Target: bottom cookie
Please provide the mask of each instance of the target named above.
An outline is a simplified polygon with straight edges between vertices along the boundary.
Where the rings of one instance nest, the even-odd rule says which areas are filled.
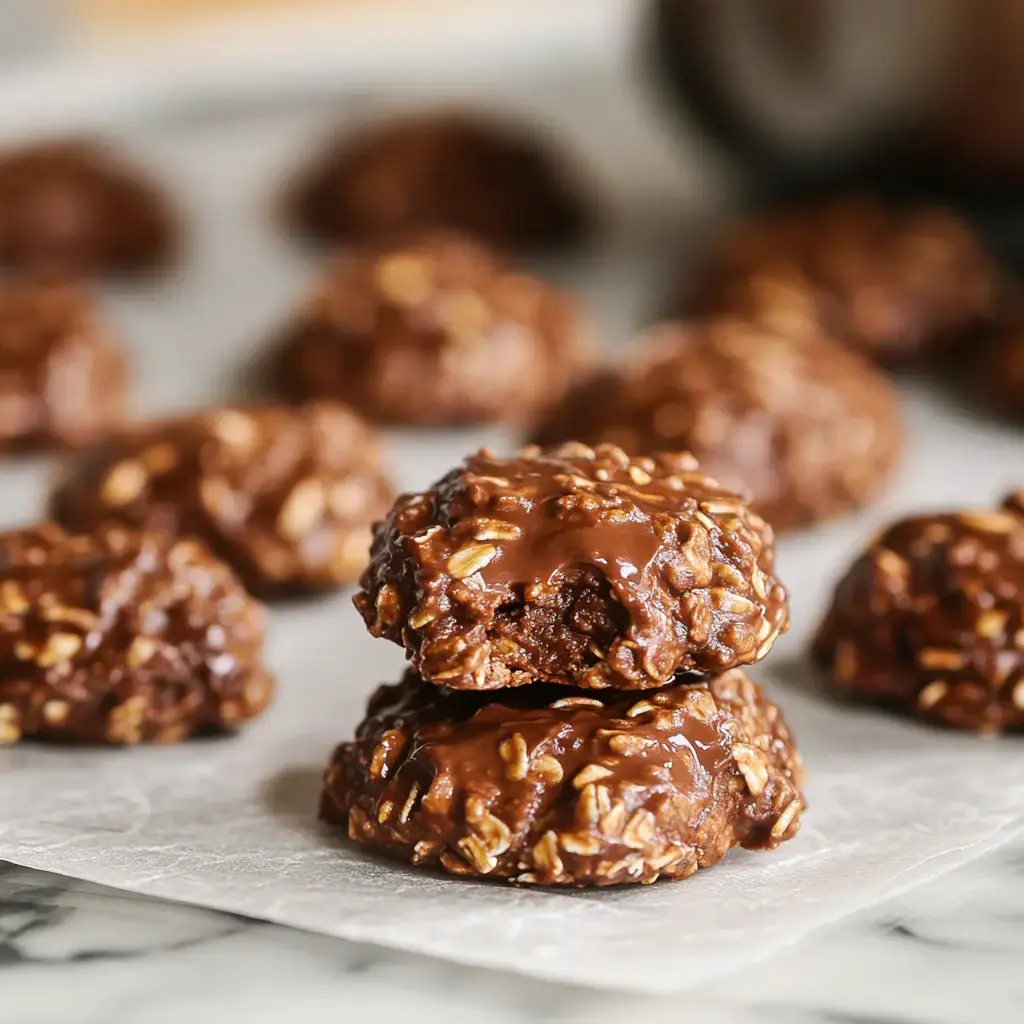
[[[320,814],[327,823],[347,825],[349,838],[415,864],[460,875],[507,879],[516,883],[584,887],[683,878],[720,860],[733,846],[770,849],[796,834],[803,805],[801,760],[778,708],[737,669],[704,682],[682,682],[644,693],[603,691],[600,696],[539,684],[494,694],[447,691],[424,682],[410,670],[399,684],[381,687],[374,695],[354,741],[339,745],[326,772]]]

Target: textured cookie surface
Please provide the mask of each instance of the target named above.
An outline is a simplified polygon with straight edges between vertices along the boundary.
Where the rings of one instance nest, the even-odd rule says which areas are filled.
[[[1020,498],[1010,498],[1002,510],[924,516],[902,520],[885,531],[854,563],[836,589],[833,602],[815,640],[814,653],[840,692],[890,705],[914,715],[959,728],[988,732],[1024,727],[1024,521]]]
[[[420,865],[456,874],[508,879],[523,885],[595,886],[684,878],[718,861],[734,846],[768,849],[796,834],[802,807],[800,758],[778,709],[738,669],[711,679],[708,685],[678,683],[641,698],[620,692],[592,695],[541,685],[490,695],[456,693],[431,686],[410,671],[399,685],[382,687],[373,698],[354,742],[341,744],[326,772],[321,817],[348,829],[351,839]]]
[[[646,689],[664,685],[680,670],[721,671],[762,658],[788,623],[787,593],[773,576],[772,531],[744,500],[703,474],[691,455],[671,454],[631,459],[616,447],[569,444],[552,450],[528,449],[508,460],[481,451],[424,493],[403,495],[375,531],[371,562],[355,601],[371,632],[405,646],[414,665],[427,680],[458,689],[492,689],[544,681],[596,688]]]
[[[797,323],[811,311],[837,338],[880,364],[896,366],[925,364],[989,323],[998,310],[1003,278],[962,221],[942,210],[895,210],[868,199],[848,198],[822,206],[770,215],[739,224],[721,238],[693,292],[690,309],[703,314],[736,313],[774,327],[787,318]]]
[[[574,301],[532,276],[508,270],[491,252],[468,239],[448,234],[432,234],[401,246],[370,251],[339,259],[303,307],[284,328],[274,358],[275,384],[294,398],[332,398],[347,402],[370,418],[384,422],[434,425],[497,421],[525,424],[551,403],[566,386],[581,343],[582,332]]]
[[[0,536],[0,742],[11,743],[24,736],[87,743],[133,744],[143,740],[172,743],[200,731],[234,726],[261,713],[270,700],[274,683],[263,666],[264,611],[245,591],[233,572],[197,543],[107,526],[90,535],[71,535],[49,524]]]
[[[607,369],[575,386],[534,432],[539,443],[552,443],[570,438],[590,443],[614,443],[636,456],[662,450],[688,450],[696,456],[704,470],[734,489],[748,489],[758,512],[779,532],[806,526],[871,502],[885,484],[899,452],[901,434],[897,394],[878,370],[855,354],[831,342],[818,327],[803,335],[785,334],[730,317],[685,324],[667,324],[651,331],[621,371]]]
[[[88,530],[108,520],[200,539],[235,568],[252,591],[267,595],[325,589],[355,580],[367,565],[371,522],[385,514],[394,496],[381,470],[379,447],[375,436],[353,411],[333,403],[316,403],[294,409],[272,407],[225,408],[137,429],[89,451],[73,464],[54,496],[54,516],[72,529]]]
[[[89,443],[118,426],[124,417],[126,365],[122,349],[102,322],[90,296],[76,286],[22,282],[0,285],[0,449],[23,451],[49,447],[78,446]]]

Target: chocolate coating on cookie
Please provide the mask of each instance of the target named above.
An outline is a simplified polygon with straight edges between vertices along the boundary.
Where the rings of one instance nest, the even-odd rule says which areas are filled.
[[[76,286],[21,281],[0,285],[0,450],[19,451],[59,446],[79,446],[93,441],[119,425],[123,419],[126,369],[123,351],[101,320],[90,296]]]
[[[661,450],[689,450],[699,459],[702,469],[734,489],[749,489],[758,512],[779,532],[801,528],[871,502],[887,480],[900,448],[898,396],[877,370],[854,353],[833,344],[818,330],[800,338],[768,331],[738,319],[721,318],[689,324],[667,324],[651,330],[623,371],[605,370],[580,383],[535,431],[539,443],[552,443],[571,437],[590,443],[613,443],[636,455]]]
[[[599,886],[684,878],[720,860],[734,846],[769,849],[796,834],[802,807],[800,758],[778,709],[738,669],[701,684],[677,683],[642,698],[616,691],[594,696],[539,684],[494,695],[456,693],[429,685],[411,671],[400,684],[379,689],[353,742],[340,745],[326,774],[320,814],[328,822],[348,827],[350,838],[422,867],[439,868],[458,875],[508,879],[521,885]]]
[[[53,524],[0,535],[0,743],[12,743],[25,736],[84,743],[132,744],[145,740],[173,743],[197,732],[236,725],[261,713],[272,697],[273,681],[263,666],[264,610],[246,594],[234,573],[197,543],[108,525],[89,535],[69,535]]]
[[[54,516],[73,529],[88,530],[109,519],[178,536],[196,536],[233,566],[254,593],[277,595],[330,588],[356,580],[368,562],[371,523],[385,514],[394,495],[382,472],[377,438],[353,411],[333,403],[319,403],[292,409],[274,407],[224,408],[136,429],[93,449],[73,464],[53,497]]]
[[[1003,510],[923,516],[901,520],[889,528],[856,560],[836,589],[831,607],[814,642],[814,654],[842,693],[896,707],[916,716],[960,728],[986,732],[1024,727],[1024,519],[1012,497]]]
[[[594,688],[646,689],[663,685],[681,670],[720,671],[761,659],[788,623],[787,594],[772,574],[772,532],[744,501],[703,474],[689,454],[666,454],[632,460],[616,447],[571,444],[547,451],[532,449],[507,460],[482,451],[448,474],[428,492],[401,496],[386,520],[375,527],[371,561],[355,603],[373,634],[406,646],[413,665],[427,680],[457,689],[493,689],[542,681]]]
[[[133,169],[124,166],[104,148],[79,141],[39,145],[0,155],[0,264],[40,270],[79,273],[139,273],[166,262],[174,248],[176,231],[166,200],[153,185]]]
[[[464,232],[504,250],[559,247],[578,240],[585,230],[588,217],[587,205],[563,162],[547,149],[546,140],[506,126],[496,126],[458,112],[401,119],[332,146],[295,186],[291,200],[293,221],[307,234],[334,241],[375,243],[417,231],[440,228]]]
[[[929,361],[989,323],[997,311],[1003,283],[1000,274],[963,222],[943,210],[895,210],[868,199],[845,199],[822,206],[770,215],[739,224],[719,241],[693,293],[689,309],[702,314],[735,313],[770,325],[780,317],[806,316],[809,304],[814,306],[814,316],[840,340],[881,364],[892,366],[918,365]]]
[[[582,333],[574,301],[536,278],[506,269],[489,251],[464,238],[445,234],[428,236],[407,245],[340,258],[284,331],[274,364],[275,382],[295,398],[338,398],[376,421],[432,425],[501,421],[517,424],[528,422],[559,395],[569,381]]]

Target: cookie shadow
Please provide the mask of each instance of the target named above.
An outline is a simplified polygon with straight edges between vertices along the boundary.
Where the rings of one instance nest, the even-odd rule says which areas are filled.
[[[268,814],[291,830],[322,841],[330,838],[334,833],[319,820],[318,811],[323,775],[322,765],[309,764],[288,766],[277,773],[266,783],[261,794],[261,803]]]
[[[226,401],[241,405],[252,405],[281,399],[281,390],[277,379],[280,357],[276,338],[263,338],[256,343],[253,348],[244,354],[239,364],[232,368],[230,375],[225,375],[219,390],[225,397]]]
[[[758,681],[763,681],[773,688],[795,691],[803,695],[825,703],[834,704],[841,703],[837,695],[827,684],[827,673],[815,664],[807,654],[795,654],[790,656],[772,660],[771,665],[765,665],[763,673],[753,676]]]
[[[290,766],[280,771],[265,784],[261,796],[261,803],[268,814],[290,831],[315,842],[321,850],[341,853],[347,862],[360,862],[377,871],[387,868],[416,882],[424,872],[398,860],[394,860],[352,841],[343,826],[323,822],[319,816],[319,803],[323,780],[323,766],[310,764]],[[437,879],[451,878],[438,873]],[[452,880],[454,884],[460,884],[460,880]]]

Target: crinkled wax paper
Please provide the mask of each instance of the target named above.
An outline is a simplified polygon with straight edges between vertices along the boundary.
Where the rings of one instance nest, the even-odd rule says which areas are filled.
[[[166,748],[83,750],[26,744],[0,751],[0,858],[134,891],[237,912],[330,934],[558,980],[641,990],[671,990],[724,972],[977,855],[1020,827],[1024,801],[1024,743],[938,732],[876,712],[836,706],[820,693],[802,655],[833,580],[873,528],[901,510],[993,502],[1024,462],[1024,438],[974,416],[937,391],[906,384],[907,451],[898,477],[880,507],[781,543],[778,571],[793,592],[794,630],[751,675],[768,683],[794,728],[808,764],[810,805],[799,837],[774,853],[732,853],[721,865],[683,882],[588,893],[531,891],[429,875],[372,856],[319,827],[315,818],[320,773],[334,744],[351,734],[367,694],[378,682],[396,679],[403,661],[397,648],[366,635],[348,595],[274,608],[269,657],[280,676],[280,698],[263,719],[237,736]],[[168,281],[108,295],[112,316],[137,356],[141,407],[160,411],[230,393],[240,364],[298,292],[310,264],[286,239],[277,237],[261,191],[299,144],[302,133],[241,125],[227,139],[221,126],[187,124],[137,141],[155,165],[177,188],[196,233],[180,274]],[[646,252],[598,254],[589,268],[570,268],[569,279],[592,284],[598,317],[612,338],[643,304],[636,286],[647,280]],[[391,437],[392,460],[402,486],[423,486],[479,441],[504,438],[470,433]],[[32,460],[0,465],[0,517],[7,525],[39,515],[52,466]]]

